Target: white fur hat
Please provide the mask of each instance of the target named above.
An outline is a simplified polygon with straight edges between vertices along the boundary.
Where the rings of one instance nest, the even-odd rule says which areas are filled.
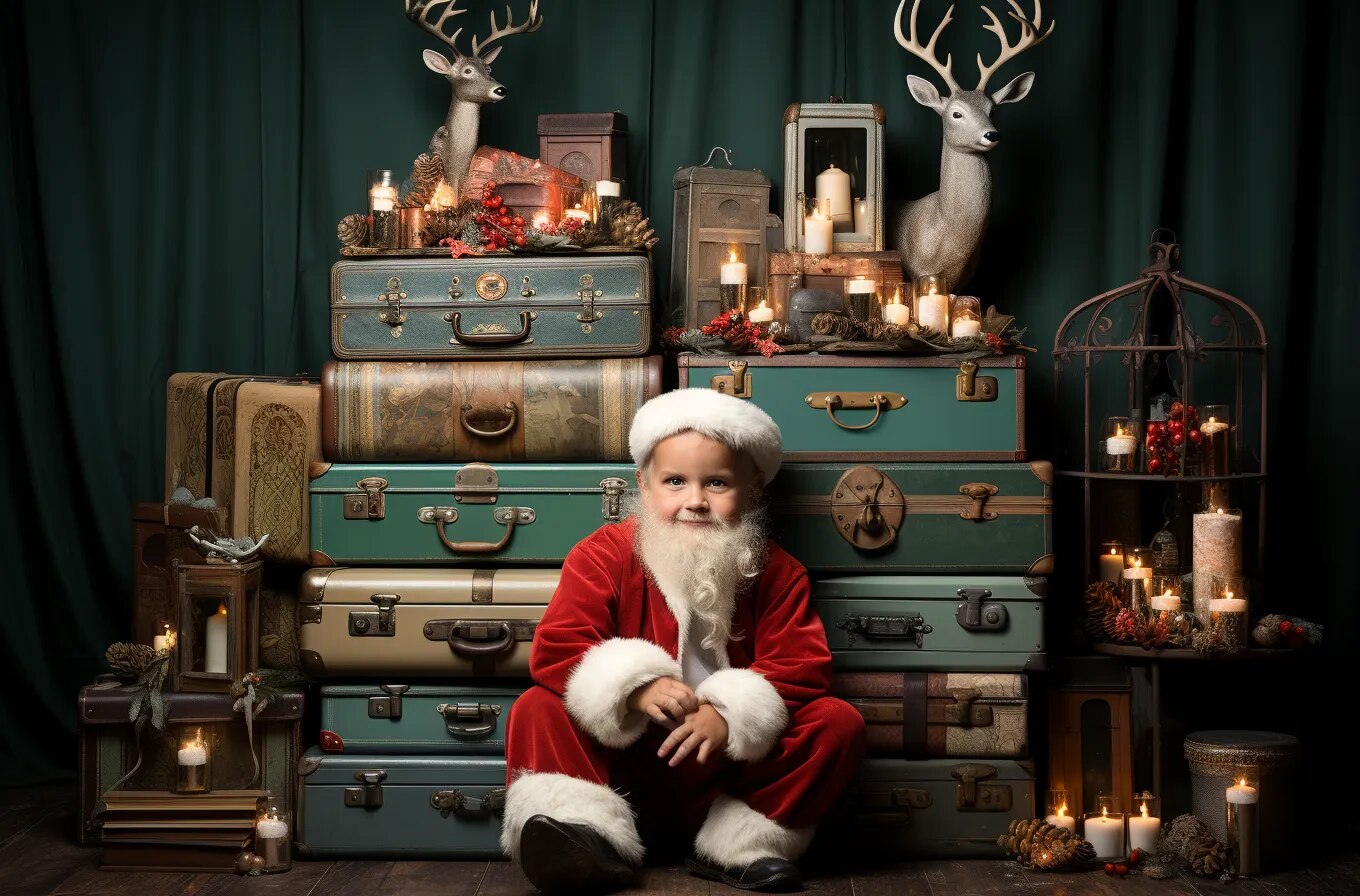
[[[646,463],[656,445],[665,438],[691,430],[720,442],[733,450],[748,453],[767,485],[780,469],[782,457],[782,439],[779,427],[767,413],[749,402],[708,388],[689,388],[664,393],[646,402],[636,413],[629,435],[629,448],[634,461],[640,468]]]

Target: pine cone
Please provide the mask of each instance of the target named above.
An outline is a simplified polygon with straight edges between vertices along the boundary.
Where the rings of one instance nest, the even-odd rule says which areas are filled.
[[[1211,836],[1196,838],[1188,846],[1190,868],[1194,873],[1208,877],[1217,876],[1228,868],[1230,856],[1225,845]]]
[[[443,162],[439,155],[428,153],[421,153],[413,162],[412,178],[417,189],[426,190],[432,193],[444,178],[445,171]]]
[[[815,315],[810,323],[811,330],[815,335],[834,336],[843,340],[851,340],[861,338],[862,332],[859,322],[841,312],[823,312]]]
[[[641,208],[634,202],[626,199],[615,207],[610,224],[610,236],[615,245],[628,248],[644,248],[649,250],[654,247],[659,240],[655,235],[655,231],[649,228],[649,219],[643,216]]]
[[[152,647],[142,644],[119,642],[108,646],[105,655],[112,671],[120,677],[136,678],[141,674],[156,653]]]
[[[1111,582],[1100,581],[1089,584],[1083,599],[1085,607],[1082,624],[1087,635],[1096,641],[1115,640],[1113,625],[1115,619],[1122,606],[1117,589]]]
[[[341,219],[337,228],[337,235],[343,247],[356,247],[363,246],[368,240],[368,228],[366,216],[361,214],[350,214]]]
[[[1043,871],[1058,870],[1082,865],[1095,859],[1095,851],[1091,844],[1063,828],[1056,827],[1041,819],[1029,819],[1016,819],[1011,822],[1007,833],[998,838],[998,845],[1016,857],[1018,862],[1025,867]]]

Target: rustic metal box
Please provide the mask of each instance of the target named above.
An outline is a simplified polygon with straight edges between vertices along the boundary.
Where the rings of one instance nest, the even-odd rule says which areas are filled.
[[[548,114],[538,115],[539,153],[542,162],[577,175],[590,184],[600,180],[626,180],[627,166],[627,117],[619,112],[600,113]]]
[[[748,269],[748,286],[765,286],[767,273],[766,231],[771,217],[768,212],[771,181],[762,171],[711,167],[712,153],[704,165],[679,168],[674,177],[675,196],[671,280],[672,309],[683,309],[683,326],[700,327],[720,312],[719,283],[721,266],[736,247]],[[668,315],[667,323],[682,323]]]
[[[849,175],[852,212],[849,221],[837,221],[832,231],[832,252],[878,251],[883,249],[883,149],[885,116],[884,107],[874,104],[821,103],[793,103],[784,113],[784,202],[785,246],[792,251],[803,251],[803,220],[808,214],[807,202],[816,196],[817,176],[834,164]],[[856,230],[853,209],[856,199],[866,199],[868,206],[862,226]]]
[[[875,281],[877,294],[886,302],[891,298],[892,285],[904,280],[900,257],[893,251],[863,252],[814,256],[799,252],[773,252],[768,255],[769,300],[777,319],[789,324],[796,334],[794,341],[807,341],[807,321],[790,319],[792,294],[799,289],[828,290],[845,296],[847,279],[859,277]],[[903,301],[910,301],[909,294]]]

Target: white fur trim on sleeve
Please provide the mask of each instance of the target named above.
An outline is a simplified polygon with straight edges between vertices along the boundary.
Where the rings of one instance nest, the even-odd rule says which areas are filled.
[[[787,725],[788,713],[783,700],[773,686],[760,673],[744,668],[718,670],[704,680],[696,690],[696,696],[715,707],[728,724],[727,754],[735,761],[752,761],[762,759],[769,753]]]
[[[612,638],[596,645],[586,652],[569,676],[564,695],[567,712],[585,731],[606,747],[621,748],[630,746],[640,738],[649,720],[643,713],[628,709],[627,700],[635,689],[664,676],[682,679],[681,665],[662,648],[648,640],[633,638]]]

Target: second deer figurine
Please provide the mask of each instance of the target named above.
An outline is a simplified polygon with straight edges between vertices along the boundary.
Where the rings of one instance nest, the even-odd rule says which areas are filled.
[[[1009,0],[1009,16],[1021,24],[1021,38],[1012,46],[1000,20],[988,7],[981,7],[992,23],[983,27],[999,37],[1002,51],[992,65],[984,65],[980,52],[976,58],[980,74],[976,88],[964,91],[952,76],[952,54],[941,63],[935,53],[936,40],[952,20],[952,5],[924,47],[917,36],[917,13],[921,0],[913,0],[909,38],[903,35],[901,16],[907,0],[900,0],[893,28],[898,44],[931,66],[951,91],[944,99],[930,81],[914,75],[906,76],[910,93],[917,102],[937,112],[942,119],[943,135],[939,190],[902,207],[894,222],[895,243],[904,268],[913,278],[940,274],[952,288],[967,282],[977,266],[977,252],[988,221],[991,179],[986,155],[1001,139],[990,118],[994,105],[1021,101],[1033,86],[1034,72],[1023,72],[990,96],[985,89],[992,74],[1007,61],[1042,42],[1053,32],[1054,22],[1042,34],[1042,0],[1035,0],[1035,15],[1031,21],[1016,0]]]

